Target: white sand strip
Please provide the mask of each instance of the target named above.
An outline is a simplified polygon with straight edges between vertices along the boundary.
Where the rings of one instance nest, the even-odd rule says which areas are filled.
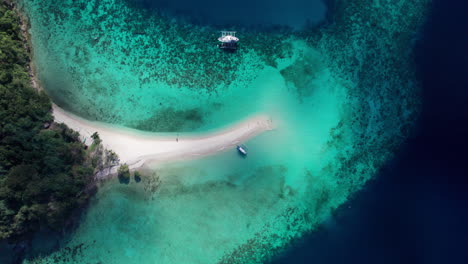
[[[97,131],[103,142],[105,148],[112,150],[118,154],[120,159],[120,163],[127,163],[134,169],[148,162],[153,163],[181,160],[195,159],[232,149],[237,145],[259,134],[274,128],[271,118],[266,115],[256,115],[221,130],[203,134],[177,133],[150,133],[137,130],[114,126],[98,122],[89,121],[67,112],[53,104],[53,114],[56,122],[65,124],[74,130],[79,132],[82,138],[88,145],[92,143],[91,135]]]

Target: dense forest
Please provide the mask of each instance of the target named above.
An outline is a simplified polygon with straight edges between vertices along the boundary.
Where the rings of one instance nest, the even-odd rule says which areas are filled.
[[[69,217],[74,208],[78,208],[88,200],[89,195],[85,190],[92,180],[96,164],[85,149],[84,145],[80,142],[78,133],[68,129],[65,125],[53,123],[53,118],[51,114],[51,102],[45,94],[37,91],[32,88],[28,69],[30,60],[28,49],[20,28],[20,20],[18,14],[5,1],[0,1],[0,139],[0,240],[7,239],[11,241],[22,240],[43,226],[57,230],[62,228]]]

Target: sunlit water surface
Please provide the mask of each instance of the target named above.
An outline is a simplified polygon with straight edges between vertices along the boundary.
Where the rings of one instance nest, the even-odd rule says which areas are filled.
[[[34,57],[39,77],[47,92],[58,105],[85,118],[151,131],[176,132],[203,132],[222,127],[256,113],[265,113],[271,116],[277,128],[245,143],[249,149],[248,158],[242,158],[233,150],[203,160],[157,165],[147,164],[142,171],[147,175],[142,182],[122,185],[112,181],[103,184],[76,232],[62,242],[63,248],[53,253],[29,259],[28,263],[155,263],[251,263],[267,261],[294,239],[312,230],[329,217],[331,213],[370,178],[408,134],[417,115],[419,104],[417,84],[408,59],[413,36],[424,17],[427,3],[381,1],[365,4],[358,0],[336,6],[335,24],[295,32],[283,30],[253,31],[244,21],[230,20],[219,22],[217,18],[187,23],[198,16],[182,11],[181,19],[175,19],[175,1],[166,7],[150,4],[146,1],[101,0],[55,1],[22,0],[22,7],[30,18]],[[222,53],[216,46],[218,24],[230,24],[229,29],[239,30],[240,48],[236,53]],[[323,19],[324,11],[302,19]],[[254,13],[267,5],[258,1],[262,8],[254,6],[247,11]],[[286,25],[280,13],[274,23]],[[263,13],[258,23],[265,23]]]

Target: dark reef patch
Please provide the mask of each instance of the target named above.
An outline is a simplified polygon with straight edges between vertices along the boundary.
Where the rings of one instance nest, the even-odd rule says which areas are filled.
[[[309,50],[300,55],[293,64],[280,71],[281,74],[285,80],[288,87],[294,89],[301,101],[305,97],[310,96],[315,88],[316,88],[313,81],[319,76],[324,69],[324,65],[320,59],[320,53]]]
[[[148,119],[143,121],[138,122],[134,127],[141,130],[150,131],[167,132],[171,132],[193,130],[199,127],[203,124],[204,119],[204,115],[198,108],[194,108],[186,110],[176,110],[172,107],[168,107],[161,110]]]

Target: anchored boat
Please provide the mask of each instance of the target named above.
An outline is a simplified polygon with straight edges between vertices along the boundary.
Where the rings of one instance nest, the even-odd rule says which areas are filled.
[[[238,151],[242,156],[246,156],[247,154],[247,148],[245,146],[241,145],[239,146],[238,144],[237,149]]]
[[[222,43],[218,45],[219,48],[227,50],[236,50],[237,48],[237,43],[239,40],[240,39],[235,36],[236,32],[234,31],[221,31],[221,36],[217,39]]]

